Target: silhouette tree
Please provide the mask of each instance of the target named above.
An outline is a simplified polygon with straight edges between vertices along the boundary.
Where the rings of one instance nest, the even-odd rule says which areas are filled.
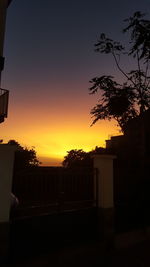
[[[100,147],[96,146],[95,149],[92,150],[88,152],[86,152],[81,149],[75,149],[68,151],[66,156],[64,157],[64,161],[62,163],[63,167],[70,168],[84,167],[88,167],[92,166],[92,160],[91,156],[94,154],[102,154],[107,153],[105,148]]]
[[[15,160],[14,167],[14,171],[22,170],[28,168],[38,166],[39,164],[40,163],[38,159],[37,160],[36,152],[33,148],[31,149],[25,148],[21,146],[18,142],[14,140],[11,140],[7,143],[10,145],[15,145],[17,148],[15,154]]]
[[[89,90],[90,90],[90,94],[94,94],[100,91],[100,96],[99,103],[91,109],[91,113],[93,120],[92,125],[96,123],[98,120],[109,119],[107,120],[115,119],[123,132],[124,132],[127,122],[131,119],[143,114],[144,111],[150,108],[150,76],[149,72],[150,50],[150,20],[144,19],[145,14],[141,14],[139,11],[134,13],[131,17],[125,20],[127,27],[123,29],[123,33],[129,32],[129,48],[127,49],[119,42],[114,41],[106,36],[104,33],[101,34],[99,39],[95,46],[95,51],[101,53],[107,54],[111,54],[117,67],[118,71],[121,72],[125,79],[123,83],[121,84],[116,81],[113,76],[109,75],[104,75],[100,77],[96,77],[91,80],[92,85]],[[121,56],[126,56],[124,55],[132,57],[136,65],[136,69],[126,72],[120,64]]]
[[[87,164],[87,161],[89,161],[89,157],[88,153],[84,151],[81,149],[72,149],[74,150],[67,151],[67,155],[64,157],[64,161],[62,163],[63,166],[68,168],[79,167],[80,167]]]

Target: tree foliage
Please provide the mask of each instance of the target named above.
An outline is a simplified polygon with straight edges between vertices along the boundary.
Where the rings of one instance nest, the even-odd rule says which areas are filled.
[[[101,34],[99,39],[95,46],[95,51],[100,53],[109,54],[112,56],[119,72],[121,72],[125,79],[125,80],[121,85],[116,81],[113,76],[109,75],[104,75],[99,77],[95,77],[89,82],[92,84],[90,88],[90,94],[94,94],[100,91],[100,96],[99,103],[91,110],[91,114],[93,119],[92,125],[96,123],[99,120],[107,119],[109,120],[113,119],[117,120],[118,124],[123,132],[128,121],[129,120],[143,114],[144,111],[150,108],[150,78],[149,74],[150,48],[150,20],[144,19],[145,15],[140,12],[135,12],[131,17],[125,20],[127,26],[123,29],[123,33],[129,32],[129,48],[127,49],[119,42],[114,41],[106,36],[104,33]],[[136,69],[125,72],[124,68],[120,64],[121,56],[125,55],[131,57],[132,57],[136,64]]]
[[[90,157],[94,154],[101,154],[106,153],[106,149],[101,147],[97,147],[96,145],[95,149],[89,152],[86,152],[82,149],[75,149],[68,151],[66,156],[64,157],[64,161],[62,163],[63,167],[68,168],[88,167],[92,166],[92,157]]]
[[[88,154],[84,151],[81,149],[75,149],[68,151],[66,157],[65,155],[64,160],[62,164],[63,166],[68,168],[79,167],[85,165],[86,165],[86,164],[89,159]]]
[[[31,149],[25,148],[21,146],[18,142],[14,140],[10,140],[8,143],[9,145],[13,145],[16,146],[15,159],[14,168],[15,172],[17,170],[21,170],[32,167],[38,166],[40,162],[39,161],[37,158],[36,153],[36,152],[33,148]]]

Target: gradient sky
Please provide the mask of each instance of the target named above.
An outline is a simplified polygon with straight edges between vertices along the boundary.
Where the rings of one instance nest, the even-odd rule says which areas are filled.
[[[95,126],[91,127],[90,109],[97,103],[98,95],[92,96],[88,95],[89,81],[94,76],[106,74],[112,74],[121,79],[116,70],[109,56],[103,56],[94,52],[94,44],[101,32],[106,32],[112,39],[125,41],[125,36],[121,34],[121,30],[124,25],[123,20],[139,10],[146,13],[150,6],[150,0],[144,0],[140,1],[134,0],[128,0],[124,1],[116,0],[111,1],[93,0],[78,0],[74,1],[66,0],[13,0],[8,10],[4,52],[5,60],[5,69],[2,76],[2,87],[10,90],[9,116],[1,126],[1,134],[0,138],[6,142],[10,139],[15,139],[21,144],[30,148],[34,146],[41,161],[46,165],[59,165],[68,150],[81,148],[88,151],[98,146],[104,146],[106,138],[119,133],[115,122],[99,122]]]

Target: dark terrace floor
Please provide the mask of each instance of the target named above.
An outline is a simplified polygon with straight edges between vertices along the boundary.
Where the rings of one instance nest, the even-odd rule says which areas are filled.
[[[16,259],[9,263],[2,265],[5,266],[11,266],[18,267],[16,266],[33,267],[37,266],[41,267],[45,266],[56,267],[79,267],[83,266],[90,267],[104,266],[127,267],[150,267],[150,241],[144,241],[140,243],[132,245],[128,247],[124,248],[107,250],[103,247],[101,243],[94,241],[90,242],[72,244],[63,246],[59,246],[54,248],[50,248],[44,252],[40,253],[32,255],[25,257]]]
[[[56,267],[103,267],[107,266],[114,267],[150,267],[150,233],[146,232],[142,229],[129,235],[128,232],[122,235],[115,235],[115,244],[113,247],[106,248],[103,243],[99,241],[97,234],[96,214],[92,209],[91,211],[77,212],[59,214],[51,216],[34,217],[29,219],[17,221],[12,225],[11,230],[12,234],[11,236],[10,255],[7,263],[3,264],[3,266],[8,266],[41,267],[45,266]]]

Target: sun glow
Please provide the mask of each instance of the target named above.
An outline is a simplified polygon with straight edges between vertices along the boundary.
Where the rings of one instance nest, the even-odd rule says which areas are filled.
[[[16,99],[17,103],[10,103],[8,119],[1,126],[1,138],[6,142],[11,139],[18,141],[22,145],[29,148],[34,147],[37,153],[39,159],[43,165],[60,165],[67,152],[72,149],[82,149],[85,151],[89,151],[93,149],[97,146],[105,147],[105,140],[109,138],[109,136],[118,134],[118,130],[116,126],[116,122],[101,121],[92,127],[90,127],[91,121],[89,112],[92,105],[91,98],[87,97],[87,92],[86,97],[81,95],[77,97],[72,95],[58,100],[46,102],[41,98],[35,98],[31,99],[25,103],[20,100]],[[96,103],[94,99],[92,103]],[[46,101],[49,96],[47,95]],[[58,107],[56,109],[56,103]]]
[[[23,124],[19,129],[19,132],[17,127],[12,128],[10,124],[5,123],[5,131],[8,134],[3,134],[3,126],[1,130],[1,135],[4,141],[6,142],[11,139],[17,140],[20,144],[29,148],[34,147],[37,153],[39,159],[43,165],[60,165],[64,157],[69,150],[74,149],[82,149],[87,152],[93,149],[97,146],[105,147],[105,140],[109,138],[110,135],[115,135],[118,133],[116,128],[114,122],[109,122],[105,121],[98,124],[92,127],[86,125],[90,125],[89,122],[84,120],[84,123],[74,121],[64,125],[64,123],[59,122],[59,125],[54,125],[46,126],[40,127],[40,123],[38,124],[32,124],[28,119],[28,126]],[[8,129],[11,128],[11,131]]]

